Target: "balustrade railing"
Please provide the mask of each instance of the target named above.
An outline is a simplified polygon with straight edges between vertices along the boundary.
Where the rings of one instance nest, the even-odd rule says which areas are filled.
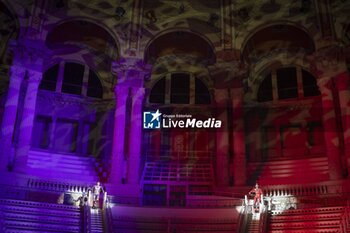
[[[65,192],[73,192],[77,193],[88,192],[88,190],[94,185],[90,184],[76,184],[64,182],[54,181],[45,180],[33,179],[28,179],[27,183],[27,187],[35,189],[46,190],[50,191]]]
[[[160,150],[162,151],[156,150],[147,150],[149,151],[145,151],[143,157],[144,161],[149,162],[169,161],[188,162],[192,161],[201,162],[212,162],[215,157],[215,153],[210,151],[180,151]]]
[[[77,207],[72,207],[74,206],[55,204],[51,203],[39,202],[25,201],[21,200],[5,199],[0,199],[0,204],[5,204],[11,207],[16,206],[34,207],[46,209],[52,209],[50,208],[65,210],[76,210]]]
[[[329,193],[329,186],[327,185],[316,185],[312,186],[304,185],[276,185],[272,186],[265,186],[263,191],[265,196],[307,196],[324,195]]]

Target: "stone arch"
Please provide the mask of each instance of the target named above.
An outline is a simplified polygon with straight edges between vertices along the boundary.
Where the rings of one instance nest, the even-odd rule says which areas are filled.
[[[151,63],[157,58],[170,54],[189,54],[193,55],[203,62],[204,59],[207,63],[212,64],[216,61],[215,50],[213,45],[209,39],[202,35],[191,30],[181,28],[164,31],[153,37],[148,43],[145,48],[144,61]]]
[[[119,42],[116,36],[111,32],[109,28],[99,23],[94,20],[87,18],[75,17],[60,21],[47,33],[45,40],[47,47],[51,49],[57,49],[62,46],[71,48],[73,51],[80,48],[82,45],[91,49],[98,52],[106,53],[106,51],[112,51],[107,54],[112,58],[117,58],[120,52],[119,49],[120,49]],[[86,28],[81,30],[81,27]],[[60,35],[64,34],[64,36]],[[75,33],[68,33],[73,32]]]
[[[297,50],[304,49],[305,53],[310,54],[315,51],[315,44],[313,39],[310,35],[306,29],[299,25],[293,23],[287,22],[278,22],[271,24],[262,26],[258,28],[247,37],[243,43],[241,51],[241,55],[243,60],[249,62],[253,56],[257,58],[263,55],[272,51],[279,50],[291,50],[295,51]],[[290,36],[293,35],[293,38]]]

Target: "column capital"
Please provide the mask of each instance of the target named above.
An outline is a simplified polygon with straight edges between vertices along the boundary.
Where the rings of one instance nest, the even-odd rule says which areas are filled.
[[[24,78],[26,70],[25,67],[18,65],[12,65],[10,68],[10,84],[13,81],[22,81]]]
[[[314,72],[319,76],[334,76],[337,74],[347,70],[346,67],[344,48],[340,45],[338,44],[334,44],[332,45],[326,46],[319,49],[310,57],[310,61],[313,63],[314,67]]]
[[[45,61],[47,61],[51,54],[51,53],[47,48],[43,41],[26,39],[25,40],[13,41],[15,40],[10,41],[9,51],[13,54],[14,60],[13,64],[19,66],[25,67],[27,69],[42,71],[43,65]]]
[[[119,61],[114,61],[112,64],[112,73],[116,75],[117,75],[118,83],[126,82],[130,83],[128,82],[134,83],[135,80],[139,80],[139,81],[143,82],[143,79],[147,78],[148,74],[151,72],[152,66],[144,62],[144,60],[139,58],[129,57],[123,57],[118,60]]]
[[[126,98],[127,98],[129,91],[129,86],[123,85],[115,85],[114,90],[115,96],[117,97],[122,96]]]

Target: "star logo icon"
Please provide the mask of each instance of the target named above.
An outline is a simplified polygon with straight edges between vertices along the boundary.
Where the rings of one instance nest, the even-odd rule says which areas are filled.
[[[156,111],[147,111],[143,112],[143,128],[146,129],[160,129],[161,127],[161,117],[162,113],[158,110]]]
[[[151,121],[149,122],[153,122],[155,120],[159,121],[159,117],[163,114],[159,112],[159,109],[157,109],[158,110],[154,113],[151,113],[152,117]]]

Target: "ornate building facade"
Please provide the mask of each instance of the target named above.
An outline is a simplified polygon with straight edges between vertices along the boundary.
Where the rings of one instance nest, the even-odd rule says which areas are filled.
[[[107,1],[51,0],[16,1],[0,0],[0,49],[1,149],[0,160],[2,184],[6,193],[0,197],[37,202],[44,189],[53,193],[43,202],[54,202],[60,190],[80,191],[100,180],[114,203],[129,205],[180,207],[184,208],[201,203],[212,203],[219,208],[221,199],[229,206],[239,206],[239,200],[249,187],[258,182],[270,198],[284,196],[294,204],[329,201],[341,197],[342,202],[334,202],[336,206],[344,206],[349,192],[350,146],[350,82],[350,26],[348,18],[350,5],[346,0],[259,1],[205,0],[182,1],[160,0]],[[149,130],[144,124],[145,114],[160,111],[164,120],[183,118],[220,121],[220,127],[164,127]],[[310,194],[316,199],[304,198]]]

